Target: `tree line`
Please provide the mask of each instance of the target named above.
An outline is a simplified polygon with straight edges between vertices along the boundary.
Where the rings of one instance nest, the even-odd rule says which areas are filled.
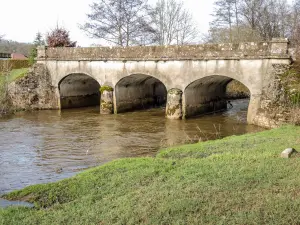
[[[179,45],[205,43],[216,43],[258,41],[268,41],[275,37],[288,37],[293,45],[299,45],[300,39],[300,0],[294,0],[291,4],[286,0],[214,0],[213,19],[210,23],[209,30],[205,35],[200,33],[200,28],[195,21],[192,14],[185,6],[183,0],[157,0],[154,5],[148,4],[147,0],[96,0],[91,5],[85,22],[79,26],[89,37],[101,40],[106,44],[121,46],[146,45]],[[46,34],[45,44],[51,47],[59,47],[66,46],[71,47],[76,46],[76,42],[71,41],[69,37],[69,32],[65,28],[57,27]],[[38,33],[34,45],[41,44],[41,34]],[[1,43],[10,43],[3,39],[3,35],[0,34],[0,50],[1,48]]]
[[[91,37],[101,39],[111,44],[120,46],[141,45],[169,45],[173,44],[178,45],[196,43],[200,41],[207,43],[254,41],[268,41],[275,37],[287,37],[291,39],[292,43],[298,44],[300,37],[300,0],[296,0],[290,4],[285,0],[214,0],[213,21],[210,22],[210,27],[208,33],[204,35],[200,35],[199,28],[195,22],[193,16],[184,6],[184,2],[175,0],[158,0],[154,6],[150,6],[146,0],[99,0],[90,6],[90,11],[87,15],[87,21],[80,27]]]
[[[296,0],[290,4],[285,0],[215,0],[214,5],[213,20],[210,24],[210,29],[208,34],[205,38],[205,41],[214,43],[223,42],[263,41],[267,41],[277,37],[288,37],[293,44],[298,44],[300,36],[300,0]]]
[[[90,11],[87,15],[87,20],[80,28],[87,33],[90,37],[100,39],[106,41],[107,43],[119,46],[142,45],[170,45],[175,44],[179,45],[188,44],[196,41],[199,34],[198,28],[191,14],[184,6],[184,1],[168,0],[158,0],[154,6],[150,6],[146,0],[100,0],[90,5]]]

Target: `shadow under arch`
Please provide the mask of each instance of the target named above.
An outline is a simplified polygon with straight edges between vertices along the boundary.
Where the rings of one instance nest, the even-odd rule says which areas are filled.
[[[199,115],[221,111],[227,109],[227,101],[228,97],[226,92],[226,88],[229,83],[235,79],[226,76],[220,75],[210,75],[212,76],[207,76],[194,81],[188,85],[185,89],[184,94],[184,118],[187,118]],[[251,96],[249,88],[240,81],[236,80],[247,88]]]
[[[100,105],[100,85],[97,80],[90,76],[86,74],[82,73],[73,73],[66,76],[59,81],[58,86],[59,91],[60,95],[60,108],[63,109],[72,108],[76,108]]]
[[[115,108],[115,112],[119,113],[131,111],[164,106],[166,104],[167,96],[167,90],[165,85],[159,80],[149,75],[141,74],[133,74],[123,78],[119,80],[115,87],[115,101],[116,99]]]

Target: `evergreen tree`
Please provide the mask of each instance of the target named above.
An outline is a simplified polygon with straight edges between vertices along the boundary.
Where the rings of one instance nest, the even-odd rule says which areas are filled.
[[[35,62],[35,58],[37,57],[37,47],[43,45],[45,45],[45,41],[44,41],[40,32],[39,31],[36,35],[34,42],[33,41],[34,46],[31,48],[29,57],[29,61],[32,66]]]
[[[34,42],[33,42],[36,47],[39,46],[45,45],[45,42],[43,38],[42,37],[41,33],[39,31],[36,35]]]

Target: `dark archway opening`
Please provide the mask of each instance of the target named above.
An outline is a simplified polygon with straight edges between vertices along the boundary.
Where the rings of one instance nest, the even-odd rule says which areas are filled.
[[[228,86],[234,79],[224,76],[214,75],[212,76],[205,77],[195,81],[188,86],[185,90],[185,108],[184,117],[186,118],[209,113],[219,112],[223,110],[226,110],[228,106],[232,107],[231,103],[227,101],[233,97],[229,94],[233,94],[234,92],[228,93]],[[239,82],[237,83],[243,86],[243,91],[245,91],[245,96],[247,92],[250,97],[250,91],[244,86]],[[237,94],[234,99],[238,99],[238,92]]]
[[[91,106],[96,106],[100,104],[100,92],[99,90],[100,86],[98,82],[93,78],[87,75],[83,74],[71,74],[62,79],[59,84],[60,100],[61,105],[61,109],[74,108],[86,107]]]
[[[120,80],[117,84],[115,88],[116,104],[117,112],[119,113],[137,110],[159,107],[165,106],[167,97],[167,91],[165,86],[162,82],[155,78],[151,76],[140,74],[134,74],[136,75],[131,75],[124,78]]]

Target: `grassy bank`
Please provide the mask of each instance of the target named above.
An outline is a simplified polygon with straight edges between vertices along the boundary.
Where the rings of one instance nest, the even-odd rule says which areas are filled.
[[[30,68],[22,68],[20,69],[14,69],[9,72],[8,76],[6,76],[2,73],[4,72],[0,72],[0,84],[4,84],[2,83],[7,82],[9,83],[14,81],[19,78],[24,77],[27,73],[29,69]]]
[[[282,128],[254,134],[229,137],[225,139],[171,148],[160,152],[156,158],[142,158],[117,160],[102,166],[88,170],[68,179],[49,184],[32,186],[6,195],[5,198],[26,200],[35,203],[36,208],[32,209],[17,207],[5,209],[0,209],[0,224],[169,224],[300,224],[300,158],[283,159],[279,157],[281,151],[288,147],[293,147],[300,150],[300,127],[288,126]]]
[[[29,68],[24,68],[20,69],[13,69],[9,71],[7,69],[5,72],[0,70],[0,116],[4,114],[12,113],[14,110],[12,106],[10,97],[8,93],[8,84],[20,78],[25,76],[29,70]]]

